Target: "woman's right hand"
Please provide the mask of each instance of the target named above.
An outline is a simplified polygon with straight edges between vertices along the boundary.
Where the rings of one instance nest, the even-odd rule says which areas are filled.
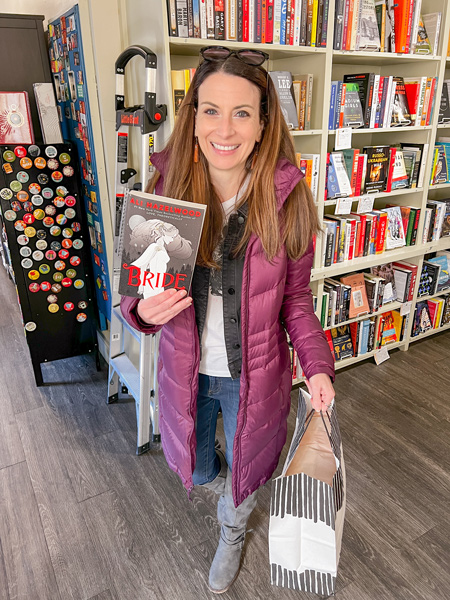
[[[162,325],[166,323],[180,312],[188,307],[192,304],[192,297],[188,296],[186,289],[178,290],[171,288],[161,293],[139,301],[136,309],[139,316],[143,321],[151,325]]]

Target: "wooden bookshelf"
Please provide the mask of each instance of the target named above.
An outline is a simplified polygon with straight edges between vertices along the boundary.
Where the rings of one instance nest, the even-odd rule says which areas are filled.
[[[370,72],[385,76],[389,75],[437,77],[436,100],[431,125],[423,127],[399,127],[352,130],[352,147],[399,143],[428,143],[430,148],[425,166],[425,177],[422,188],[409,188],[374,194],[375,208],[383,208],[392,199],[395,204],[420,208],[421,212],[416,245],[358,258],[326,267],[322,266],[322,238],[318,235],[310,286],[317,297],[318,314],[322,303],[324,278],[341,276],[347,273],[394,261],[407,260],[417,265],[420,273],[424,256],[429,253],[450,248],[450,237],[425,244],[421,243],[424,220],[424,210],[428,198],[439,199],[450,197],[450,184],[429,187],[429,181],[432,163],[432,151],[438,132],[443,135],[450,124],[438,125],[439,101],[441,96],[443,79],[450,79],[450,58],[446,57],[450,25],[450,7],[447,0],[422,0],[422,14],[441,12],[442,16],[438,54],[429,56],[409,54],[333,50],[335,0],[329,0],[329,24],[326,48],[247,43],[207,39],[177,38],[169,36],[167,26],[164,35],[164,52],[170,59],[167,63],[169,67],[166,74],[167,89],[171,89],[170,70],[196,67],[198,63],[199,49],[204,46],[215,45],[238,49],[248,47],[265,51],[270,56],[264,67],[270,70],[286,70],[292,73],[313,73],[314,79],[311,130],[291,132],[296,152],[320,154],[319,182],[316,203],[320,220],[334,212],[335,200],[324,200],[326,163],[327,153],[335,147],[336,131],[328,129],[328,118],[332,80],[342,80],[344,74]],[[410,320],[407,332],[403,341],[387,345],[388,351],[397,347],[406,352],[410,342],[428,335],[447,330],[448,326],[428,332],[422,336],[412,338],[410,334],[413,317],[417,299],[418,276],[411,307]],[[336,362],[336,370],[372,357],[375,351],[363,355]],[[400,303],[391,303],[372,315],[361,316],[359,320],[399,307]],[[168,107],[168,118],[170,131],[175,124],[172,103]],[[167,0],[161,0],[161,8],[167,20]],[[355,211],[359,196],[352,199],[352,207]],[[303,379],[297,379],[294,384],[300,383]]]

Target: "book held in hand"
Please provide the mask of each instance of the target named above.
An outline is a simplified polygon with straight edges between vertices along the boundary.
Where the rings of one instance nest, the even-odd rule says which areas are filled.
[[[173,288],[189,290],[195,265],[206,209],[205,205],[187,202],[132,190],[125,201],[118,244],[118,253],[121,258],[120,267],[119,294],[144,299],[162,292],[166,289]]]

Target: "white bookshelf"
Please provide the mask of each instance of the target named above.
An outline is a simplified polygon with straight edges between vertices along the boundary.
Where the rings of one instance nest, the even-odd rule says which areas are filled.
[[[292,131],[292,137],[297,152],[320,154],[320,175],[316,203],[320,221],[327,215],[334,213],[336,201],[324,201],[326,161],[327,152],[333,150],[337,131],[328,130],[328,118],[332,80],[342,80],[344,74],[370,72],[382,75],[417,76],[438,77],[435,106],[431,125],[424,127],[396,127],[372,129],[357,129],[352,131],[352,147],[403,142],[410,143],[429,143],[429,149],[422,188],[398,190],[374,195],[374,208],[383,208],[388,203],[421,208],[417,244],[324,267],[322,265],[322,238],[318,235],[310,286],[317,297],[318,314],[322,303],[323,283],[325,278],[340,276],[350,272],[393,261],[407,260],[417,265],[420,272],[425,254],[444,249],[450,249],[450,237],[426,244],[421,244],[421,234],[424,222],[424,210],[428,198],[439,199],[450,197],[450,184],[430,187],[429,182],[432,160],[432,151],[437,135],[445,135],[450,124],[437,125],[443,79],[450,79],[450,60],[446,56],[450,24],[450,8],[448,0],[422,0],[422,13],[442,12],[442,16],[438,55],[429,56],[389,53],[342,51],[333,50],[333,36],[335,0],[330,0],[327,48],[297,47],[268,44],[252,44],[230,41],[169,37],[167,26],[164,32],[164,53],[170,58],[166,75],[167,89],[171,89],[170,70],[197,67],[199,60],[199,50],[204,46],[216,45],[236,49],[248,47],[266,52],[270,56],[264,66],[269,70],[287,70],[294,74],[312,73],[314,77],[311,129],[306,131]],[[388,351],[395,348],[407,350],[410,342],[425,336],[411,338],[410,333],[417,296],[418,277],[411,308],[410,322],[404,340],[387,346]],[[336,362],[336,370],[374,356],[374,352]],[[171,102],[168,107],[168,118],[170,131],[174,123],[173,107]],[[392,303],[378,312],[383,312],[398,307],[399,303]],[[167,15],[166,0],[160,0],[163,15]],[[430,335],[450,328],[446,326],[423,335]],[[359,198],[354,197],[352,201],[352,210],[356,210],[356,204]]]

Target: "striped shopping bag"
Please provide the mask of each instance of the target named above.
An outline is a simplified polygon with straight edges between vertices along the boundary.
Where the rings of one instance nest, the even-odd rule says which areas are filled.
[[[272,482],[269,530],[269,556],[271,567],[271,581],[273,585],[314,593],[326,597],[334,594],[341,544],[345,511],[345,472],[340,433],[335,404],[324,414],[315,412],[311,407],[310,396],[300,389],[296,426],[294,434],[282,474]]]

